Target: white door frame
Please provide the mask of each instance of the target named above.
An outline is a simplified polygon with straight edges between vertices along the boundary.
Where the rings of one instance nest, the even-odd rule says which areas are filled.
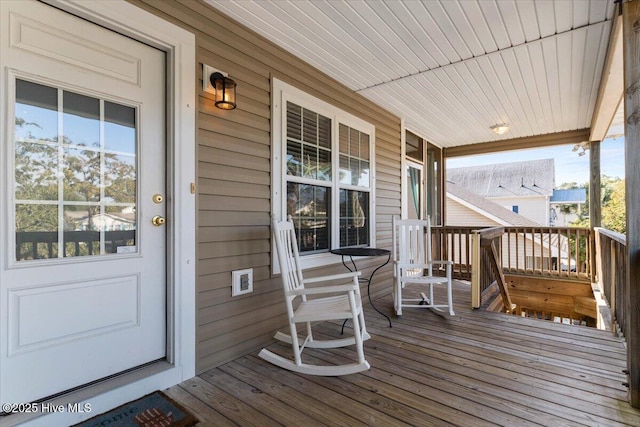
[[[158,389],[163,389],[195,376],[196,357],[195,346],[196,325],[195,318],[195,225],[196,219],[194,185],[195,181],[195,124],[196,110],[195,77],[195,35],[123,0],[100,1],[90,0],[44,0],[44,2],[166,52],[167,62],[167,140],[167,189],[172,199],[172,210],[167,212],[168,221],[167,296],[167,363],[160,366],[153,366],[98,385],[91,390],[73,393],[74,403],[89,404],[92,412],[85,413],[59,412],[28,420],[30,426],[71,425]],[[13,415],[4,421],[11,423],[27,420],[31,417]],[[7,184],[0,175],[0,193],[6,201]],[[7,70],[0,66],[0,82],[6,88]],[[6,101],[0,104],[0,117],[6,119]],[[0,327],[6,327],[6,318],[0,315]],[[63,397],[56,399],[56,403],[66,403]],[[0,230],[0,240],[7,237]]]

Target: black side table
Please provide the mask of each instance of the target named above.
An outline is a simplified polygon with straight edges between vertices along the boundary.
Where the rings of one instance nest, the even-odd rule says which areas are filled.
[[[374,248],[352,247],[334,249],[330,251],[333,254],[341,256],[343,265],[350,271],[358,271],[356,264],[353,257],[376,257],[387,256],[387,260],[376,268],[374,269],[369,278],[360,278],[359,280],[367,283],[367,290],[369,301],[374,310],[383,316],[388,320],[390,328],[392,327],[390,317],[385,314],[375,307],[370,294],[370,285],[375,273],[381,268],[389,263],[391,254],[389,250]],[[345,257],[349,257],[350,261],[353,266],[353,270],[345,261]]]

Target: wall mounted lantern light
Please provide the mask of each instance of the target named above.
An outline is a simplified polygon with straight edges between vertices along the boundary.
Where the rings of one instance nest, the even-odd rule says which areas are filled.
[[[490,127],[497,135],[501,135],[505,133],[509,130],[509,126],[507,124],[503,123],[499,124],[497,124]]]
[[[203,63],[203,91],[214,94],[215,98],[214,102],[216,107],[227,110],[231,110],[236,108],[236,82],[230,78],[226,74]]]

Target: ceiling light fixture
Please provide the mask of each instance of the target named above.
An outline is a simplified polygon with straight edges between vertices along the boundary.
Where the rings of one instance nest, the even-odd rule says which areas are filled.
[[[493,131],[495,133],[498,135],[501,135],[505,133],[509,130],[509,126],[507,124],[503,123],[499,124],[497,124],[490,127]]]

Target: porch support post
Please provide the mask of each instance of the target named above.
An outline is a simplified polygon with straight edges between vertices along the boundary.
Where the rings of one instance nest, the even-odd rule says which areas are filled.
[[[589,193],[589,213],[591,233],[588,243],[589,247],[588,253],[590,256],[590,264],[589,275],[592,282],[595,282],[597,274],[596,267],[596,250],[594,235],[595,234],[594,227],[601,227],[601,222],[602,218],[601,211],[602,202],[601,193],[601,157],[600,153],[601,141],[590,141],[590,170]]]
[[[640,0],[628,0],[623,3],[623,40],[625,123],[626,208],[626,240],[628,253],[625,304],[628,328],[624,333],[627,343],[627,355],[629,374],[629,402],[633,407],[640,408],[640,245],[640,174],[637,169],[640,162]]]
[[[590,172],[589,195],[589,208],[590,228],[601,227],[601,184],[600,151],[601,141],[590,141]]]
[[[438,193],[439,200],[438,201],[439,206],[438,207],[440,214],[440,218],[441,220],[439,225],[444,226],[447,224],[446,211],[446,159],[444,156],[444,149],[440,150],[439,161],[440,170],[438,178],[439,182],[438,183],[440,191]]]

